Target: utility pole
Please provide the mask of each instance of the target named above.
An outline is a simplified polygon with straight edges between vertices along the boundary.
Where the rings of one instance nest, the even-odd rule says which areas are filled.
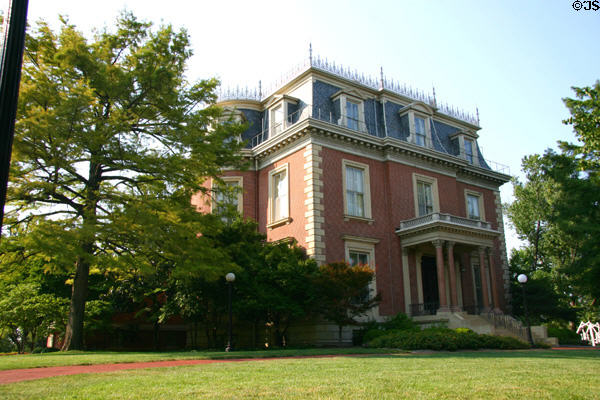
[[[28,0],[10,0],[10,4],[5,17],[4,24],[0,70],[0,231],[1,231],[5,205],[9,170],[10,163],[19,89],[21,74],[22,60],[24,49],[27,14]]]

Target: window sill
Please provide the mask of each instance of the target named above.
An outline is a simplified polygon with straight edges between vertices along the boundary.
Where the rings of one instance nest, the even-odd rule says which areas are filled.
[[[273,229],[280,226],[286,225],[292,222],[292,218],[290,217],[286,217],[288,218],[281,219],[271,223],[267,225],[268,230],[269,229]]]
[[[344,214],[344,221],[348,222],[348,221],[352,220],[356,221],[365,222],[371,225],[374,223],[374,219],[370,218],[363,217]]]

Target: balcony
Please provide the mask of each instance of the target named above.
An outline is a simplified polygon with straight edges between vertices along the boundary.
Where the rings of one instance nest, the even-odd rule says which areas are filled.
[[[396,229],[396,233],[402,240],[403,246],[409,246],[429,242],[433,240],[445,240],[463,243],[478,246],[487,246],[491,245],[491,241],[500,234],[498,230],[493,229],[490,223],[485,221],[475,220],[443,213],[436,212],[420,217],[400,222],[400,226]]]

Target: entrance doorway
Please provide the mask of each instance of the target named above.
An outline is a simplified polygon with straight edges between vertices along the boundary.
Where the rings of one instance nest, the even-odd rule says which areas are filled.
[[[476,315],[480,313],[483,306],[483,298],[482,285],[481,270],[479,265],[473,265],[473,273],[475,293],[476,298],[475,311]]]
[[[439,298],[436,259],[430,256],[422,256],[421,263],[421,268],[423,295],[423,306],[425,313],[431,314],[435,314],[439,306]]]

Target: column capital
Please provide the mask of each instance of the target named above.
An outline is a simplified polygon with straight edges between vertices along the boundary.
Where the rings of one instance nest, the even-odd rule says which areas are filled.
[[[430,243],[432,243],[434,247],[439,248],[443,247],[444,243],[444,241],[442,240],[434,240]]]
[[[451,241],[446,241],[446,246],[450,249],[452,249],[456,243],[457,242]]]
[[[409,247],[402,247],[402,255],[404,256],[408,256],[409,249],[407,248]]]
[[[487,249],[491,248],[487,246],[478,246],[478,250],[480,254],[485,254],[487,250]]]

